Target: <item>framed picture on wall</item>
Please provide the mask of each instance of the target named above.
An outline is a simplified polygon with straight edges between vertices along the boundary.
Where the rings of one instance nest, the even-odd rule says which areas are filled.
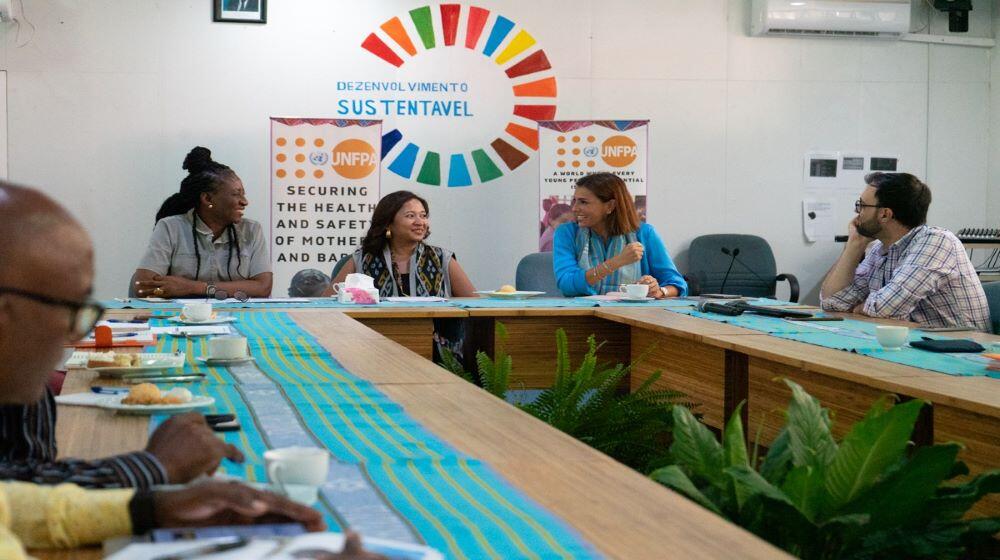
[[[220,22],[257,23],[263,24],[266,23],[266,6],[267,0],[213,0],[213,21]]]

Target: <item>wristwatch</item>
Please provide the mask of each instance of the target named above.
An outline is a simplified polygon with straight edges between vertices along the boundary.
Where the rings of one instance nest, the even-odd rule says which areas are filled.
[[[207,283],[206,286],[205,293],[207,298],[213,298],[217,291],[217,287],[211,283]]]

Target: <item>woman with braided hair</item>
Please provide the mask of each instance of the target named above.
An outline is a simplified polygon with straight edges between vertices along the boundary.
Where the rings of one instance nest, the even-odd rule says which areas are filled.
[[[272,276],[265,237],[260,222],[242,218],[248,203],[242,182],[232,169],[212,160],[210,150],[196,146],[185,158],[183,167],[189,174],[181,183],[180,190],[164,201],[156,216],[156,223],[148,248],[135,273],[136,294],[141,297],[184,297],[242,293],[249,297],[270,297]]]

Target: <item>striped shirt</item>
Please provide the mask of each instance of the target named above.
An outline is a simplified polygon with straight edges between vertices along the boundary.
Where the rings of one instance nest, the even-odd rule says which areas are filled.
[[[913,229],[886,250],[878,239],[870,244],[851,284],[830,297],[821,297],[822,309],[830,311],[850,311],[858,304],[863,302],[863,313],[870,316],[912,321],[926,327],[968,326],[986,332],[992,332],[988,303],[980,281],[961,243],[954,234],[944,229],[924,225]]]
[[[67,482],[90,488],[122,488],[129,487],[145,489],[155,485],[167,484],[168,480],[165,469],[152,454],[142,451],[91,461],[71,459],[56,461],[57,449],[55,436],[56,418],[56,408],[53,394],[47,389],[42,401],[31,405],[0,405],[0,480],[12,480],[27,481],[43,484],[57,484]]]

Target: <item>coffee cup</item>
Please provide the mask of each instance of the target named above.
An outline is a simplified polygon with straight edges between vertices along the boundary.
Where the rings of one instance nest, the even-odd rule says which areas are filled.
[[[335,296],[341,293],[346,286],[346,282],[338,282],[340,283],[335,283],[331,285],[332,293]]]
[[[649,285],[645,284],[622,284],[619,289],[625,293],[628,298],[635,299],[639,299],[648,297]]]
[[[209,357],[213,359],[222,360],[227,360],[238,359],[247,357],[248,353],[247,341],[246,337],[236,335],[212,336],[208,341]]]
[[[264,453],[267,476],[274,490],[296,501],[309,505],[317,500],[318,490],[326,481],[329,468],[330,456],[328,450],[312,447],[288,447],[269,450]]]
[[[183,306],[182,314],[185,319],[196,321],[206,321],[210,319],[212,315],[212,303],[208,302],[194,302],[192,303],[188,303]]]
[[[887,350],[899,350],[907,342],[909,333],[909,328],[904,326],[898,326],[880,325],[876,327],[876,339],[883,348]]]

